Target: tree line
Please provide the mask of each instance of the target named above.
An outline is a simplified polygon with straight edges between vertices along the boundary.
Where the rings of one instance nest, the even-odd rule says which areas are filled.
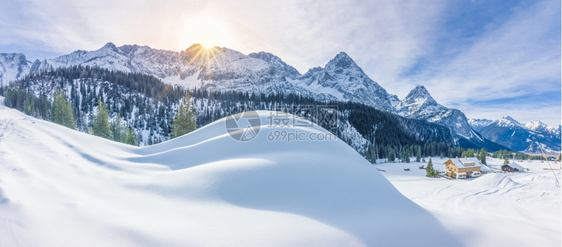
[[[184,134],[176,131],[181,126],[178,117],[192,120],[184,126],[192,129],[205,125],[211,122],[243,110],[280,110],[300,116],[317,123],[343,140],[371,161],[378,159],[401,160],[407,161],[413,156],[417,161],[424,157],[438,156],[459,157],[468,149],[456,146],[448,128],[421,120],[408,119],[358,103],[337,101],[320,101],[304,95],[276,93],[255,93],[213,90],[212,88],[197,88],[186,90],[168,85],[153,76],[136,73],[128,73],[87,66],[74,66],[66,68],[53,69],[29,75],[5,88],[0,88],[0,93],[5,96],[6,105],[23,111],[27,114],[40,118],[55,121],[60,115],[56,109],[65,109],[60,112],[72,112],[76,129],[85,132],[96,133],[97,120],[101,112],[105,112],[113,134],[112,140],[119,140],[128,135],[115,129],[130,129],[138,144],[150,145]],[[321,121],[315,114],[310,114],[302,110],[308,106],[331,106],[337,109],[337,125],[331,125]],[[361,135],[359,139],[354,136],[352,128]],[[69,102],[61,105],[62,96]],[[106,133],[99,129],[97,133]]]

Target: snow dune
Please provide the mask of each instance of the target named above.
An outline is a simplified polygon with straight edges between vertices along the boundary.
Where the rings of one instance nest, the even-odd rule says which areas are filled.
[[[464,245],[446,230],[437,219],[424,209],[405,197],[362,157],[341,141],[303,141],[297,142],[267,141],[267,133],[272,130],[263,117],[259,136],[249,142],[238,142],[229,136],[224,127],[224,120],[219,120],[188,135],[150,147],[139,148],[112,142],[29,117],[17,111],[0,106],[0,246],[428,246],[442,240],[449,246]],[[309,128],[298,128],[301,133],[323,133],[323,129]],[[275,130],[295,131],[295,128],[275,128]],[[260,112],[261,116],[268,116],[269,112]]]

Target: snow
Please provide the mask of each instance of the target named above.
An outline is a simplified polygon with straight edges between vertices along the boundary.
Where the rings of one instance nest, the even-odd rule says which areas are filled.
[[[292,83],[293,83],[298,86],[312,92],[314,92],[317,94],[331,95],[331,96],[335,97],[335,99],[342,101],[344,101],[344,94],[337,89],[335,88],[330,87],[326,87],[322,85],[319,84],[317,80],[309,84],[303,83],[302,81],[298,80],[287,80]]]
[[[523,128],[523,125],[516,120],[509,116],[503,116],[503,117],[493,122],[495,123],[492,124],[495,124],[501,127],[514,128],[516,127]]]
[[[556,135],[559,136],[560,134],[560,126],[549,126],[537,120],[533,120],[535,121],[531,121],[525,124],[525,128],[529,130],[539,132]]]
[[[561,192],[559,187],[555,187],[555,179],[552,171],[543,169],[549,168],[548,164],[537,161],[524,161],[518,163],[530,171],[523,173],[494,173],[484,174],[480,177],[460,180],[441,178],[425,178],[425,169],[418,169],[423,163],[405,163],[401,164],[387,163],[377,164],[376,168],[383,170],[382,174],[404,195],[436,216],[443,225],[467,246],[561,246]],[[431,159],[435,169],[440,170],[446,169],[443,163],[448,159],[435,157]],[[497,169],[503,164],[503,159],[488,159],[487,164]],[[553,172],[560,180],[560,170]],[[554,168],[560,169],[560,164],[553,164]],[[411,168],[407,173],[403,168]]]
[[[226,133],[223,120],[219,120],[185,136],[153,146],[139,148],[109,141],[27,116],[17,111],[0,105],[0,246],[376,246],[427,246],[443,240],[449,247],[462,245],[433,215],[402,195],[377,170],[342,141],[327,141],[273,142],[267,140],[267,134],[273,127],[261,124],[259,135],[249,142],[237,142]],[[299,127],[299,133],[326,133],[323,129]],[[260,112],[264,124],[270,112]],[[296,131],[291,128],[275,128],[280,131]]]
[[[182,88],[187,89],[200,88],[202,85],[202,81],[198,79],[198,77],[200,73],[200,71],[198,71],[198,72],[186,77],[182,79],[179,75],[169,76],[165,78],[162,79],[163,82],[176,86],[180,86]]]

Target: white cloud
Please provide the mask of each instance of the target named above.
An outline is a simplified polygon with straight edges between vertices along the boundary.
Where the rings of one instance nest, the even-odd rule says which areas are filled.
[[[29,48],[61,53],[68,53],[78,49],[93,50],[110,41],[118,45],[127,44],[148,45],[155,48],[179,51],[195,43],[224,46],[246,53],[264,50],[273,53],[303,72],[314,66],[322,66],[340,51],[345,51],[375,80],[389,91],[403,97],[417,84],[424,84],[439,103],[476,114],[473,99],[484,100],[519,97],[531,92],[537,95],[560,88],[560,3],[556,1],[543,1],[524,9],[515,10],[505,23],[487,27],[480,35],[471,38],[470,42],[459,42],[457,46],[449,44],[446,51],[440,51],[439,37],[443,38],[443,19],[448,13],[451,1],[371,1],[349,0],[340,1],[254,0],[230,1],[183,1],[145,0],[131,1],[109,0],[88,1],[36,0],[22,1],[4,0],[0,9],[0,46],[14,44]],[[428,61],[418,76],[404,77],[400,74],[421,61]],[[540,117],[560,116],[560,106],[542,107]],[[480,109],[487,112],[492,109]]]
[[[445,105],[454,105],[464,112],[473,112],[472,116],[477,117],[478,111],[490,112],[491,108],[480,108],[477,112],[472,105],[480,101],[525,97],[560,91],[560,5],[554,1],[543,1],[525,9],[520,9],[515,12],[508,21],[496,28],[488,30],[470,46],[464,48],[462,52],[450,60],[442,61],[416,79],[424,83],[437,101]],[[514,103],[495,109],[496,114],[505,111],[507,112],[496,117],[506,115],[510,111],[513,116],[523,119],[549,119],[553,125],[556,118],[560,124],[560,94],[557,100],[549,100],[555,104],[546,107],[538,104],[543,100],[538,96],[535,101],[529,100],[519,103]],[[554,35],[557,31],[559,36]]]

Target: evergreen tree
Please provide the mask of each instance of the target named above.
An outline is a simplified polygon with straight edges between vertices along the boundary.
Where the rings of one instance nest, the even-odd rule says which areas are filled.
[[[394,149],[390,148],[388,157],[388,161],[393,162],[395,161],[396,157],[395,158],[395,153]]]
[[[409,163],[410,161],[410,154],[408,149],[404,149],[406,150],[403,150],[402,157],[402,162]]]
[[[416,162],[420,162],[421,160],[421,148],[418,148],[417,151],[416,158]]]
[[[99,96],[97,110],[98,108],[98,114],[95,116],[92,129],[93,134],[104,138],[112,140],[113,136],[111,132],[110,124],[109,123],[108,116],[105,104],[101,101],[101,96]]]
[[[121,124],[121,118],[120,114],[118,114],[115,120],[111,122],[110,127],[111,131],[113,134],[113,140],[116,141],[121,142],[125,142],[126,135],[127,135],[125,127]]]
[[[482,164],[486,164],[486,160],[487,154],[486,150],[483,147],[480,151],[479,158]]]
[[[171,133],[171,138],[175,138],[181,136],[190,132],[197,128],[196,123],[196,116],[194,113],[194,108],[190,105],[191,94],[187,93],[181,102],[176,115],[173,121],[172,127],[173,131]]]
[[[127,131],[126,136],[124,140],[124,143],[136,146],[138,145],[135,137],[131,128],[127,128]]]
[[[51,112],[52,110],[52,121],[56,123],[67,127],[72,129],[76,129],[74,117],[74,112],[70,103],[66,99],[64,95],[59,88],[55,93],[52,107]]]
[[[431,158],[430,158],[428,163],[426,167],[426,176],[429,177],[435,177],[439,175],[439,172],[433,168],[433,166]]]
[[[509,160],[508,157],[505,157],[503,164],[504,165],[508,165],[509,164]]]

